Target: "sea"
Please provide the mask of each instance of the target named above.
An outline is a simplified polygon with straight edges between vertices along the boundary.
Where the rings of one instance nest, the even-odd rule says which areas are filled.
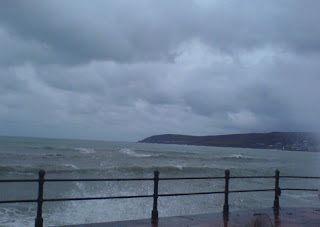
[[[225,170],[229,169],[232,176],[251,176],[262,175],[273,176],[278,168],[280,175],[313,176],[320,176],[320,153],[261,149],[228,148],[200,146],[153,144],[126,142],[116,142],[62,139],[53,139],[18,137],[0,137],[0,179],[37,179],[40,168],[46,171],[45,179],[86,178],[152,178],[155,170],[160,170],[160,177],[191,177],[224,176]],[[153,199],[149,198],[128,199],[52,202],[44,202],[43,207],[44,226],[53,226],[103,222],[147,218],[151,217]],[[139,182],[44,182],[44,198],[65,198],[134,195],[148,195],[153,193],[153,182],[146,181]],[[199,214],[215,212],[222,212],[224,199],[222,193],[213,195],[202,195],[171,197],[160,197],[158,203],[159,217]],[[18,203],[16,204],[0,204],[0,226],[33,226],[36,215],[36,203]],[[210,180],[159,181],[159,194],[216,191],[224,191],[224,180]],[[231,193],[229,199],[230,211],[273,207],[274,192],[251,192],[249,193]],[[292,191],[282,191],[280,198],[280,207],[320,207],[319,192]],[[37,183],[0,183],[0,200],[37,199]],[[274,179],[230,179],[230,190],[257,189],[272,189],[275,184]],[[320,180],[300,179],[284,179],[280,180],[280,187],[305,188],[319,188]]]

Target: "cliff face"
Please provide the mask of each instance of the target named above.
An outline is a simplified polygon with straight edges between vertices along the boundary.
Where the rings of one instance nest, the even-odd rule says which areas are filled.
[[[149,137],[138,142],[141,143],[151,143],[174,144],[197,145],[209,146],[228,147],[254,148],[265,149],[295,150],[298,151],[320,151],[320,147],[319,143],[320,133],[304,132],[273,132],[269,133],[261,133],[239,134],[224,135],[210,136],[197,136],[181,135],[171,134],[157,135]]]

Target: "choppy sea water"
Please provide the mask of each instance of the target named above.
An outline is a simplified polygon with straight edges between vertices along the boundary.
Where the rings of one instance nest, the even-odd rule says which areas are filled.
[[[122,178],[153,177],[153,170],[160,170],[160,177],[223,176],[226,169],[230,170],[232,176],[259,175],[274,175],[274,170],[279,169],[282,175],[297,175],[320,176],[319,165],[320,153],[231,148],[131,143],[75,140],[26,138],[12,137],[0,137],[0,179],[30,179],[37,178],[39,169],[43,169],[47,172],[45,178]],[[147,218],[151,217],[152,203],[152,197],[143,199],[127,199],[123,200],[50,202],[44,203],[43,209],[44,225],[49,226]],[[153,182],[46,182],[44,186],[44,198],[50,198],[131,195],[153,194]],[[160,217],[169,216],[221,212],[223,204],[223,195],[202,195],[200,196],[191,196],[160,198],[158,208]],[[36,214],[36,204],[22,203],[20,204],[0,204],[0,226],[34,226],[34,221]],[[224,190],[224,180],[202,180],[186,181],[159,181],[159,193],[177,193]],[[270,192],[230,194],[229,202],[231,210],[272,207],[274,194]],[[37,198],[37,183],[0,183],[0,200],[33,199]],[[317,192],[291,192],[283,191],[280,200],[280,206],[287,207],[319,207],[320,203]],[[230,190],[245,189],[274,188],[274,179],[230,179]],[[280,179],[280,187],[290,187],[319,188],[320,182],[316,180],[306,180]]]

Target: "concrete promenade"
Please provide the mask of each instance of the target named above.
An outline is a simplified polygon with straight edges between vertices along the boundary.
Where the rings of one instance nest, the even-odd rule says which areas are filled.
[[[168,217],[160,217],[157,223],[151,223],[151,219],[145,219],[135,220],[88,224],[68,225],[68,227],[130,227],[140,227],[144,226],[157,227],[178,227],[182,226],[189,227],[202,227],[221,226],[225,227],[260,226],[268,226],[287,227],[306,226],[311,227],[316,226],[320,226],[320,208],[282,208],[277,217],[271,209],[247,210],[230,212],[228,219],[224,219],[222,213],[215,213],[195,215]]]

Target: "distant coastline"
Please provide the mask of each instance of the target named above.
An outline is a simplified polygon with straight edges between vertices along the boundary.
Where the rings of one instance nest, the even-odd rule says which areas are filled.
[[[137,142],[142,143],[149,143],[170,144],[193,145],[205,146],[226,147],[244,148],[267,149],[272,149],[294,151],[305,151],[320,152],[320,142],[319,144],[320,133],[312,132],[271,132],[269,133],[260,133],[238,134],[221,135],[207,136],[196,136],[186,135],[170,134],[156,135],[146,138]]]

